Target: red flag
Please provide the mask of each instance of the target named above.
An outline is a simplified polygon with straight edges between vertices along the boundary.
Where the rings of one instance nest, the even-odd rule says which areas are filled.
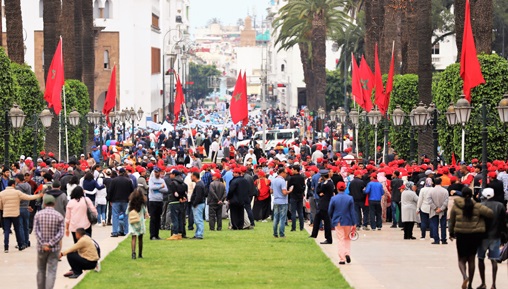
[[[455,167],[457,163],[456,160],[455,154],[452,152],[451,163],[451,165]]]
[[[116,80],[116,64],[113,68],[107,93],[102,112],[106,117],[106,120],[109,127],[111,124],[109,120],[109,114],[116,106],[117,87]]]
[[[385,111],[387,111],[389,105],[391,93],[393,90],[394,67],[394,44],[393,42],[392,51],[391,61],[390,65],[388,77],[385,90],[385,100],[386,102],[384,108],[385,106]]]
[[[62,106],[61,101],[61,93],[64,83],[64,68],[62,50],[62,40],[60,37],[60,40],[55,51],[55,53],[50,66],[48,72],[46,83],[46,87],[44,95],[44,98],[47,102],[49,108],[53,107],[55,114],[59,114],[61,110]]]
[[[460,75],[464,82],[463,87],[463,91],[468,101],[471,102],[471,89],[485,82],[481,71],[481,67],[477,57],[477,54],[472,30],[470,20],[470,4],[469,0],[466,0],[463,39],[461,55],[461,62]]]
[[[376,42],[375,49],[375,99],[375,103],[380,111],[382,115],[385,115],[386,110],[385,105],[385,96],[383,92],[384,90],[381,71],[379,61],[378,50],[378,46]]]
[[[244,72],[243,77],[243,87],[242,85],[243,90],[242,91],[244,97],[245,95],[245,100],[247,108],[247,112],[245,115],[245,117],[242,122],[243,126],[246,126],[248,123],[248,108],[247,91],[247,85],[246,72]]]
[[[364,105],[364,109],[368,112],[372,111],[373,106],[371,97],[372,93],[372,90],[374,86],[374,80],[373,82],[374,77],[372,71],[368,65],[363,55],[360,64],[359,72],[361,89],[363,98]]]
[[[364,109],[364,104],[362,91],[360,81],[359,72],[359,68],[356,60],[354,56],[354,54],[352,54],[352,93],[353,99],[358,105]]]
[[[246,98],[246,76],[242,77],[241,73],[240,71],[232,96],[230,106],[230,112],[233,123],[237,123],[241,121],[245,123],[245,119],[248,119],[247,96]]]
[[[174,109],[174,116],[175,114],[174,125],[175,125],[175,127],[178,122],[179,114],[181,110],[181,105],[185,102],[183,90],[180,80],[179,76],[177,74],[176,79],[177,77],[176,90],[175,100]]]

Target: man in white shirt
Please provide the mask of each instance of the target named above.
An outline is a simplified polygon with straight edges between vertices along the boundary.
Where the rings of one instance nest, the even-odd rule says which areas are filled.
[[[321,151],[322,148],[321,145],[317,145],[316,148],[316,149],[312,155],[311,159],[314,164],[318,163],[317,162],[318,157],[319,158],[323,158],[324,156],[322,152]]]
[[[257,163],[257,159],[255,153],[254,155],[254,150],[253,148],[249,148],[248,153],[245,155],[244,160],[244,165],[245,167],[247,163],[250,158],[252,159],[252,163]]]
[[[220,146],[217,140],[215,138],[210,147],[210,153],[212,162],[215,162],[216,158],[217,155],[220,148]]]

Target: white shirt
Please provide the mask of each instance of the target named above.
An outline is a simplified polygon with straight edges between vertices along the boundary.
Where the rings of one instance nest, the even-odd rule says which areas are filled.
[[[246,164],[248,159],[251,158],[252,158],[253,163],[255,160],[257,163],[257,159],[255,154],[253,154],[247,153],[244,158],[244,167]]]
[[[317,164],[317,159],[319,158],[323,158],[324,155],[323,154],[320,150],[316,150],[312,155],[311,159],[313,163]]]
[[[212,143],[210,147],[210,151],[214,152],[218,152],[220,147],[218,142],[216,141],[212,142]]]

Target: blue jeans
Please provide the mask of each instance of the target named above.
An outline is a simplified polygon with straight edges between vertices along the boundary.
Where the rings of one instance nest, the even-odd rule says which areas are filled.
[[[19,218],[20,228],[20,233],[22,237],[22,243],[26,246],[28,245],[29,241],[29,225],[30,213],[28,212],[28,208],[20,208],[20,214]]]
[[[427,227],[428,229],[429,227],[429,214],[424,212],[420,211],[421,222],[420,226],[421,232],[421,238],[425,238],[426,236]],[[430,237],[433,238],[432,231],[430,233]]]
[[[119,217],[121,214],[126,212],[128,204],[127,202],[113,202],[112,205],[112,220],[113,218],[112,227],[112,234],[116,235],[119,231]],[[126,225],[125,227],[124,225],[124,234],[128,234],[128,229],[130,228]]]
[[[296,216],[298,213],[298,217],[300,226],[300,230],[303,230],[304,225],[303,206],[303,200],[299,199],[298,200],[292,199],[290,201],[291,206],[290,208],[291,214],[292,226],[291,230],[296,230]]]
[[[201,203],[196,206],[197,207],[192,207],[192,209],[194,217],[194,223],[196,224],[196,228],[195,237],[203,238],[204,230],[204,221],[203,214],[205,206],[205,203]]]
[[[171,229],[172,236],[173,235],[179,234],[180,229],[181,231],[180,224],[183,224],[182,219],[181,221],[183,207],[181,203],[176,203],[172,204],[169,204],[170,211],[172,224]]]
[[[8,250],[9,246],[9,238],[11,225],[13,225],[18,245],[18,247],[22,247],[24,245],[24,241],[22,235],[20,231],[20,218],[19,216],[17,217],[5,217],[3,218],[4,240],[4,249]]]
[[[369,204],[370,224],[372,229],[374,230],[377,228],[381,229],[382,227],[382,210],[380,201],[370,201],[369,199]]]
[[[273,235],[276,236],[285,237],[285,225],[287,216],[288,204],[274,204],[273,207]],[[277,234],[277,230],[278,228],[278,232]]]
[[[439,217],[439,215],[437,215],[433,216],[430,220],[430,225],[431,237],[434,238],[434,242],[440,243],[439,242],[439,240],[438,227],[441,226],[441,242],[445,242],[447,240],[446,236],[447,222],[447,214],[446,209],[443,213],[443,216]]]
[[[106,210],[107,206],[105,204],[103,205],[98,204],[96,208],[98,213],[98,223],[101,223],[102,221],[106,222]]]

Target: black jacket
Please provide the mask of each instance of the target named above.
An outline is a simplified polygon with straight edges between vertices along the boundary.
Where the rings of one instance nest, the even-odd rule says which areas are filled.
[[[317,192],[320,198],[318,202],[318,209],[328,211],[330,201],[333,196],[334,191],[335,187],[332,180],[330,179],[325,180],[327,181],[318,184],[317,188]],[[325,195],[321,195],[322,192]]]
[[[365,196],[366,196],[363,191],[366,186],[363,180],[355,177],[350,183],[349,186],[349,190],[350,196],[352,196],[354,200],[354,202],[360,203],[364,203],[365,201]]]
[[[486,187],[492,188],[494,191],[494,196],[492,199],[492,200],[497,201],[501,203],[504,203],[504,189],[503,182],[497,179],[493,179],[488,183]]]
[[[225,186],[221,181],[217,180],[214,181],[213,180],[209,187],[209,192],[207,200],[209,205],[217,205],[219,200],[220,201],[224,202],[226,198],[226,195]]]
[[[293,190],[290,194],[290,198],[296,200],[302,201],[303,199],[305,188],[305,179],[301,174],[298,174],[291,176],[288,182],[287,186],[288,190],[291,186],[293,186]]]
[[[134,191],[134,187],[132,182],[129,177],[123,176],[119,176],[113,179],[112,179],[107,195],[107,199],[111,202],[128,202],[130,194]]]
[[[205,203],[206,193],[204,184],[201,180],[197,182],[196,181],[196,185],[193,191],[193,193],[191,197],[191,203],[193,207],[195,207],[200,204]]]
[[[249,185],[248,181],[243,177],[234,177],[230,182],[228,195],[227,193],[227,200],[229,201],[230,205],[240,205],[242,206],[249,201],[248,189]]]
[[[402,202],[401,201],[401,195],[400,188],[403,184],[403,180],[399,178],[394,178],[391,182],[391,187],[392,201],[398,203]]]
[[[256,194],[254,182],[253,176],[247,173],[245,175],[244,173],[244,178],[248,183],[249,184],[248,189],[248,196],[250,197],[254,197]],[[246,202],[250,202],[250,198],[249,200]]]
[[[184,185],[184,183],[183,178],[179,175],[172,179],[168,177],[163,178],[168,189],[168,199],[169,203],[174,203],[184,199],[184,198],[188,198],[186,193],[178,193],[178,186],[180,186]]]

